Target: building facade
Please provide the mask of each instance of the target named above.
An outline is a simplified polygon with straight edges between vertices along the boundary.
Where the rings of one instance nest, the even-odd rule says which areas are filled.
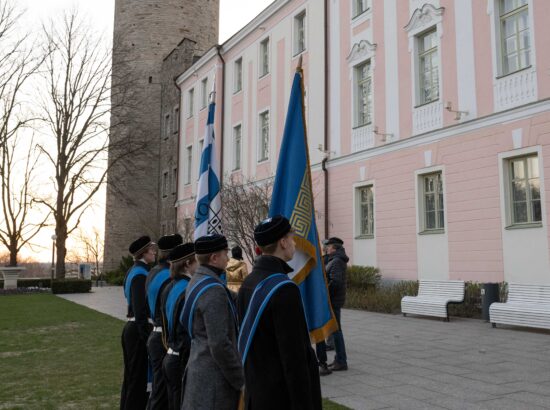
[[[216,128],[224,178],[235,176],[261,181],[274,175],[292,79],[298,56],[303,57],[308,132],[318,224],[321,235],[342,237],[353,264],[378,266],[386,279],[458,279],[484,282],[497,281],[550,284],[550,263],[548,219],[550,210],[550,52],[545,16],[550,12],[550,3],[543,0],[387,0],[305,1],[277,0],[232,38],[206,54],[176,80],[181,90],[182,123],[180,138],[177,207],[179,229],[192,222],[200,145],[206,119],[202,106],[202,83],[216,77],[217,99]]]
[[[162,190],[163,178],[170,159],[165,157],[166,153],[172,154],[177,151],[177,138],[164,139],[163,121],[166,107],[172,94],[179,95],[172,78],[191,65],[195,55],[200,55],[218,40],[219,0],[149,0],[145,1],[115,0],[112,81],[113,85],[109,161],[106,207],[104,267],[108,271],[117,267],[122,257],[128,255],[128,245],[138,237],[146,234],[156,239],[160,235],[161,221],[167,224],[166,208],[168,201]],[[181,42],[182,38],[192,40],[194,47],[185,41]],[[175,57],[179,58],[177,67],[171,63]],[[170,176],[176,159],[172,159]],[[172,212],[172,225],[176,215]],[[187,55],[180,55],[184,49]],[[172,211],[175,201],[171,202]]]

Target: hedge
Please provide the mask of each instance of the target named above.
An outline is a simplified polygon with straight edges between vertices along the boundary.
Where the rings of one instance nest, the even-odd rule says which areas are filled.
[[[64,280],[53,280],[52,293],[56,294],[77,293],[87,293],[91,291],[92,280],[74,279],[66,279]]]
[[[33,287],[44,288],[50,288],[51,284],[51,278],[18,278],[17,283],[17,288],[29,288]],[[0,278],[0,288],[4,288],[4,280]]]

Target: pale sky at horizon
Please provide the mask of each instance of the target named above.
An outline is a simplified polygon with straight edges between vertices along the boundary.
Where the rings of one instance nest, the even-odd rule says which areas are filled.
[[[74,7],[78,9],[81,15],[89,17],[89,23],[100,33],[104,33],[105,37],[110,40],[112,36],[115,0],[13,0],[17,7],[26,10],[23,23],[25,31],[30,28],[31,33],[39,35],[42,23]],[[243,27],[274,0],[220,0],[220,12],[219,43],[222,43]],[[42,230],[32,242],[42,245],[33,249],[23,248],[20,255],[24,258],[30,256],[41,261],[51,261],[51,237],[55,227],[49,227]],[[94,208],[90,216],[80,225],[85,232],[91,232],[94,227],[103,232],[105,211],[104,207],[105,199],[105,191],[101,190],[94,198]],[[72,245],[70,240],[67,244],[68,248]]]

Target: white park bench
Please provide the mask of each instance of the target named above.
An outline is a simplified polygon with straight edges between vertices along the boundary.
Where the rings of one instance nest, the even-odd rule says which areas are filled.
[[[448,303],[461,303],[464,301],[465,287],[464,281],[452,280],[445,281],[429,280],[420,280],[419,287],[418,296],[406,296],[401,299],[401,310],[404,316],[407,314],[413,314],[440,317],[444,318],[449,322],[448,307]]]
[[[529,327],[550,329],[550,286],[546,285],[528,285],[524,284],[510,283],[508,287],[508,298],[506,303],[493,303],[490,307],[490,321],[495,328],[497,324],[502,324]]]

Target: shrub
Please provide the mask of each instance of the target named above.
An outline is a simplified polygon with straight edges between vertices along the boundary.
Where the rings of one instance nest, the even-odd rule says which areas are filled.
[[[123,284],[124,278],[128,270],[130,269],[134,262],[133,257],[129,255],[129,256],[122,257],[118,267],[115,270],[107,272],[105,275],[105,279],[108,284],[120,286]]]
[[[378,287],[380,283],[381,279],[381,275],[378,268],[370,266],[365,266],[353,265],[347,268],[346,277],[348,289],[349,288],[365,289],[369,288]]]
[[[17,285],[18,288],[50,288],[51,284],[51,278],[18,278]],[[4,288],[4,280],[0,278],[0,288]]]
[[[378,286],[374,292],[367,292],[363,289],[358,287],[348,287],[345,307],[348,308],[362,309],[376,312],[389,313],[400,313],[400,304],[403,296],[413,296],[418,294],[418,281],[399,281],[397,282],[389,282]]]
[[[52,293],[56,294],[75,293],[88,293],[91,289],[91,280],[75,279],[59,279],[53,281],[52,286]]]

